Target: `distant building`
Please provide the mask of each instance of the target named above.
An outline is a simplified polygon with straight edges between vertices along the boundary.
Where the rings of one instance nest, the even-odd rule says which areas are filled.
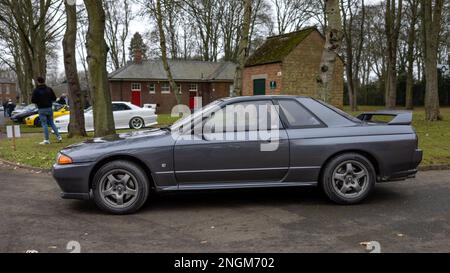
[[[244,71],[243,80],[243,95],[269,95],[273,94],[302,95],[315,97],[317,93],[317,84],[316,80],[320,70],[320,65],[325,39],[316,28],[307,28],[299,31],[277,36],[270,37],[247,59]],[[343,105],[343,77],[344,65],[342,59],[338,58],[334,75],[334,83],[332,89],[332,96],[331,103],[340,107]]]
[[[134,57],[134,61],[129,63],[124,67],[108,75],[111,88],[112,100],[117,101],[128,101],[136,105],[141,106],[145,104],[157,104],[159,113],[170,113],[172,109],[177,103],[174,92],[180,92],[182,99],[182,104],[187,105],[193,110],[194,104],[194,97],[201,96],[205,105],[217,99],[230,96],[230,92],[232,88],[233,84],[236,65],[230,62],[209,62],[182,60],[169,60],[169,63],[173,77],[178,86],[178,90],[171,90],[163,65],[161,60],[143,60],[139,54]]]
[[[8,79],[4,79],[0,78],[0,100],[2,104],[10,99],[14,102],[18,103],[19,99],[19,94],[17,89],[17,85],[15,81]]]

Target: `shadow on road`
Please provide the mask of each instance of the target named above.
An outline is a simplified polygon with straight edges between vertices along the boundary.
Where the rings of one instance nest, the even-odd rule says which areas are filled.
[[[281,207],[291,205],[309,207],[313,206],[334,207],[339,206],[329,201],[325,195],[321,190],[315,187],[304,187],[300,188],[254,189],[233,190],[188,192],[166,193],[161,194],[151,193],[149,197],[149,201],[144,205],[140,212],[142,213],[156,211],[160,212],[165,211],[184,211],[205,209],[239,208],[264,206]],[[361,204],[355,206],[371,206],[379,204],[387,204],[392,205],[403,202],[404,199],[401,193],[383,185],[378,185],[366,201]],[[78,201],[72,201],[69,208],[81,213],[94,214],[103,214],[95,205],[94,202]]]

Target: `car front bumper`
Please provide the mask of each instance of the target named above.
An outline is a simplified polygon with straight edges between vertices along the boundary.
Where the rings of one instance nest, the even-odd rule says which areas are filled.
[[[75,199],[86,200],[90,199],[90,174],[94,166],[93,163],[78,163],[80,164],[60,165],[54,165],[52,171],[53,176],[56,181],[61,189],[62,190],[61,197],[65,199]]]

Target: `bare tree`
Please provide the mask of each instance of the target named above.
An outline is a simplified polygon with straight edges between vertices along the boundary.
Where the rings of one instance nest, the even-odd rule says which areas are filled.
[[[343,30],[345,45],[345,54],[346,60],[345,67],[350,104],[352,111],[357,111],[357,104],[359,81],[359,76],[364,39],[365,3],[364,5],[364,0],[359,4],[360,0],[341,0],[341,7],[343,18]],[[356,18],[358,16],[361,18]]]
[[[413,98],[414,76],[414,53],[416,41],[416,27],[418,16],[418,10],[419,0],[408,0],[408,9],[409,25],[407,41],[407,63],[406,86],[406,94],[405,103],[406,109],[413,110]]]
[[[248,46],[250,27],[251,23],[252,9],[252,0],[245,0],[244,11],[244,17],[242,23],[242,33],[241,38],[239,44],[238,61],[238,65],[236,69],[234,81],[234,94],[241,96],[242,94],[242,79],[245,62],[246,58],[248,55]]]
[[[326,10],[327,26],[325,36],[326,40],[322,55],[319,75],[317,79],[318,85],[318,94],[320,98],[326,102],[329,102],[331,98],[331,93],[333,82],[333,78],[337,56],[337,52],[340,50],[343,37],[342,23],[339,5],[339,0],[325,0]]]
[[[106,66],[107,60],[108,48],[104,38],[105,34],[105,13],[103,8],[102,1],[98,1],[84,0],[88,16],[89,26],[87,36],[87,58],[89,66],[89,70],[93,100],[94,123],[95,133],[95,137],[100,137],[115,134],[115,128],[112,109],[111,97]]]
[[[114,71],[121,67],[125,66],[127,58],[126,57],[126,43],[129,33],[130,24],[133,17],[131,6],[128,0],[123,0],[119,1],[113,0],[105,0],[104,3],[106,19],[106,28],[105,32],[106,36],[106,40],[109,48],[109,55],[111,62],[111,67]]]
[[[402,0],[397,0],[397,8],[396,5],[396,0],[386,0],[385,21],[385,27],[387,46],[387,69],[385,87],[386,97],[385,102],[387,108],[393,108],[396,106],[397,94],[396,85],[397,87],[397,60],[398,38],[399,36],[402,18]]]
[[[170,87],[172,91],[175,95],[176,101],[177,99],[178,104],[181,104],[181,97],[178,91],[178,89],[177,85],[174,80],[172,74],[168,61],[167,56],[167,51],[163,20],[161,4],[161,0],[156,0],[156,5],[155,14],[157,21],[159,33],[161,51],[162,55],[161,56],[164,68],[166,72],[169,82]]]
[[[275,8],[276,25],[277,25],[278,34],[282,34],[293,31],[299,29],[314,16],[314,10],[317,6],[315,4],[316,0],[270,0]]]
[[[194,0],[196,1],[188,0],[182,0],[183,4],[182,6],[189,16],[189,17],[195,25],[201,42],[199,46],[202,56],[204,61],[217,61],[219,52],[220,24],[220,19],[223,15],[223,11],[222,7],[223,1],[219,0]]]
[[[425,65],[426,86],[425,97],[425,102],[426,120],[431,121],[436,121],[441,119],[439,105],[438,83],[437,66],[437,62],[439,39],[439,34],[441,29],[443,4],[444,0],[435,0],[433,8],[432,1],[422,0],[421,3],[423,27],[424,41]]]
[[[75,51],[76,44],[77,22],[76,5],[70,4],[65,0],[66,22],[66,28],[63,43],[63,49],[65,72],[68,87],[70,112],[69,138],[76,136],[86,136],[85,125],[83,101],[83,97],[78,76],[76,57],[76,49]]]
[[[18,36],[18,45],[20,48],[22,67],[24,69],[23,73],[17,76],[23,77],[22,82],[23,82],[22,99],[26,102],[30,102],[30,94],[32,87],[32,80],[40,76],[46,77],[47,71],[47,57],[51,54],[49,44],[53,42],[60,37],[64,29],[64,24],[60,23],[65,14],[62,10],[63,1],[53,0],[42,0],[38,1],[28,0],[0,0],[0,20],[12,30]]]

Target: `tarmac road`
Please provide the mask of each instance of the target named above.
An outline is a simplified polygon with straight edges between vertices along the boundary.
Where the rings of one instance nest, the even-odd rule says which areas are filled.
[[[450,252],[450,171],[435,171],[420,173],[415,180],[379,185],[365,204],[354,206],[340,206],[330,203],[316,188],[255,190],[174,194],[159,196],[152,196],[152,200],[137,214],[125,216],[113,216],[102,213],[90,202],[63,200],[59,198],[59,190],[49,174],[39,174],[21,170],[15,170],[0,164],[0,252],[25,252],[32,249],[41,252],[66,252],[67,242],[74,240],[80,243],[82,252],[323,252],[368,252],[359,243],[369,241],[380,242],[382,252]]]

